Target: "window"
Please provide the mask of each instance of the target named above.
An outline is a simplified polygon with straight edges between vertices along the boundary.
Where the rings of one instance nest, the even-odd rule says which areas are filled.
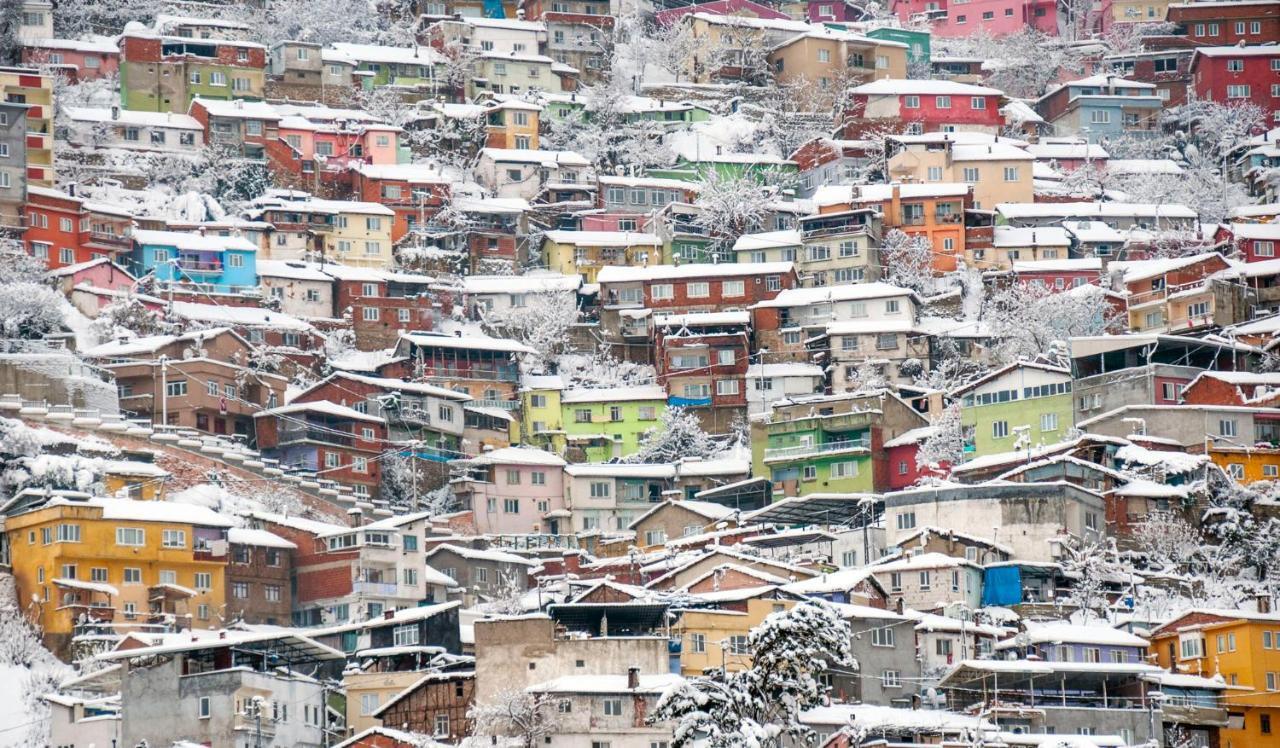
[[[881,683],[883,688],[896,688],[901,687],[900,674],[898,670],[882,670]]]
[[[1004,167],[1003,171],[1004,181],[1007,182],[1017,182],[1019,179],[1019,169],[1016,167]]]
[[[186,534],[184,530],[177,530],[165,529],[162,533],[162,546],[165,548],[186,548]]]
[[[939,109],[951,109],[951,96],[935,96],[935,106]]]
[[[448,713],[436,713],[434,720],[434,735],[438,737],[447,737],[450,732],[450,721]]]
[[[141,546],[145,545],[145,531],[140,528],[123,528],[116,528],[116,544],[124,546]]]
[[[891,647],[895,646],[895,633],[893,629],[888,627],[880,627],[872,630],[872,645],[880,647]]]
[[[201,696],[198,701],[198,715],[199,719],[209,719],[211,716],[211,710],[210,697],[206,696]]]
[[[745,655],[750,653],[748,636],[742,635],[735,635],[728,638],[728,653],[736,655]]]
[[[1190,659],[1202,657],[1204,655],[1203,640],[1198,636],[1192,635],[1188,637],[1180,639],[1180,659]]]
[[[855,477],[859,474],[857,461],[844,461],[831,464],[830,475],[831,479],[842,479]]]
[[[279,602],[282,598],[282,588],[278,585],[264,585],[264,596],[267,601],[272,602]]]
[[[1111,121],[1111,112],[1107,110],[1098,110],[1091,110],[1090,117],[1091,124],[1109,124]]]
[[[1244,67],[1244,63],[1242,59],[1229,59],[1227,62],[1227,68],[1228,72],[1243,72]]]
[[[674,298],[673,284],[653,284],[650,289],[650,295],[652,300],[670,300]]]
[[[60,576],[61,578],[73,580],[77,578],[77,564],[63,564],[60,568]]]
[[[904,512],[897,515],[896,520],[896,525],[898,530],[906,530],[916,528],[916,516],[914,512]]]
[[[722,379],[716,381],[716,394],[719,396],[730,396],[739,394],[739,382],[735,379]]]
[[[80,542],[81,538],[81,529],[79,525],[69,524],[59,524],[56,529],[57,542]]]
[[[591,498],[609,498],[612,492],[611,489],[612,483],[607,481],[594,481],[590,483],[589,491]]]
[[[105,583],[109,581],[109,576],[108,569],[101,567],[94,567],[90,569],[91,573],[90,581],[97,583]]]
[[[1058,428],[1058,414],[1054,413],[1045,413],[1041,415],[1040,422],[1040,430],[1043,432],[1047,432],[1056,431]]]
[[[943,167],[932,166],[927,169],[927,181],[936,182],[941,181],[943,177]]]
[[[141,568],[125,568],[123,571],[123,580],[124,584],[141,584],[142,582]]]
[[[710,295],[709,288],[709,283],[705,282],[691,282],[686,285],[686,289],[688,297],[693,298],[705,298]]]
[[[514,498],[506,498],[503,503],[504,509],[504,513],[509,514],[519,514],[519,500]]]
[[[1237,432],[1236,421],[1233,419],[1220,419],[1218,425],[1219,436],[1224,437],[1233,437],[1237,436]]]
[[[920,98],[916,95],[908,95],[903,98],[903,108],[909,108],[916,109],[920,108]]]
[[[167,382],[166,387],[166,395],[169,397],[182,397],[187,395],[187,380],[176,380]]]
[[[1250,85],[1228,85],[1226,94],[1228,99],[1237,98],[1250,98]]]
[[[362,716],[370,716],[377,710],[379,703],[379,693],[367,693],[361,694],[360,705],[360,711]]]
[[[1265,713],[1260,715],[1260,732],[1263,734],[1271,734],[1272,731],[1271,726],[1271,715]]]
[[[975,183],[979,181],[980,173],[978,167],[964,167],[962,170],[962,181],[969,183]]]
[[[415,624],[408,624],[395,627],[393,630],[393,645],[398,647],[403,646],[413,646],[419,644],[419,627]]]
[[[1009,434],[1009,426],[1007,421],[1002,420],[993,422],[992,427],[992,437],[998,439],[1007,437]]]
[[[158,573],[158,580],[160,584],[168,584],[170,585],[177,584],[177,572],[173,570],[160,570]]]
[[[248,599],[249,595],[249,585],[245,582],[234,582],[232,585],[232,594],[235,599]]]
[[[197,590],[210,590],[212,587],[212,574],[208,572],[196,572],[194,575],[194,585]]]
[[[727,297],[739,297],[745,295],[745,289],[744,282],[740,280],[734,281],[723,281],[721,285],[722,289],[722,296]]]
[[[607,699],[603,699],[603,712],[605,716],[622,716],[622,699],[609,698]]]

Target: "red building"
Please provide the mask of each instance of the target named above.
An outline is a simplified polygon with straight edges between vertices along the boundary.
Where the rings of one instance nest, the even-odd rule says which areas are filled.
[[[1166,107],[1175,107],[1186,103],[1191,80],[1190,65],[1194,49],[1166,49],[1107,56],[1102,60],[1111,71],[1127,79],[1156,85],[1156,95],[1160,96]]]
[[[1017,281],[1024,284],[1038,283],[1050,289],[1064,290],[1088,284],[1096,285],[1100,283],[1103,268],[1101,258],[1094,257],[1067,259],[1014,262],[1012,266],[1012,274]]]
[[[1191,62],[1192,85],[1196,98],[1226,104],[1250,102],[1272,115],[1274,121],[1280,124],[1280,46],[1268,46],[1222,47],[1207,47],[1197,48]]]
[[[334,308],[340,316],[349,316],[357,348],[364,350],[381,350],[396,344],[402,331],[427,331],[435,329],[440,313],[449,311],[435,308],[429,286],[435,279],[428,276],[386,272],[381,270],[329,264],[320,267],[321,271],[334,278]]]
[[[863,130],[887,126],[913,133],[956,131],[972,131],[998,134],[1004,125],[1004,118],[1001,112],[1004,96],[998,89],[943,80],[891,79],[886,78],[850,88],[850,106],[845,115],[843,136],[855,140]]]
[[[654,19],[659,25],[668,26],[678,21],[684,16],[693,12],[771,20],[791,20],[790,16],[771,7],[749,0],[713,0],[702,4],[691,4],[661,11],[655,14]]]
[[[1280,245],[1280,224],[1273,223],[1263,224],[1236,223],[1219,229],[1214,240],[1220,243],[1229,242],[1233,244],[1241,258],[1250,263],[1273,260],[1277,258],[1277,249]]]
[[[933,426],[914,429],[884,443],[887,465],[885,490],[894,491],[911,487],[922,478],[946,477],[951,466],[944,462],[939,464],[937,472],[921,470],[917,463],[917,456],[921,443],[933,433]]]
[[[299,402],[257,412],[254,420],[260,449],[269,457],[279,460],[281,465],[315,473],[320,478],[352,487],[357,496],[366,497],[377,495],[381,472],[379,457],[387,446],[387,429],[385,420],[332,402]]]
[[[356,200],[381,203],[396,212],[391,233],[393,242],[399,242],[414,226],[427,224],[447,201],[450,194],[451,179],[438,168],[424,164],[400,164],[392,165],[354,164],[350,169],[351,189]]]
[[[1235,0],[1231,2],[1203,2],[1169,5],[1165,21],[1175,25],[1173,34],[1185,37],[1198,46],[1226,46],[1240,44],[1260,44],[1280,40],[1280,0]]]
[[[646,267],[606,266],[598,274],[602,304],[619,309],[632,306],[675,313],[744,309],[758,302],[774,298],[780,291],[798,286],[798,278],[793,262],[765,262],[759,263],[704,264],[693,263],[679,266],[659,265]]]
[[[1280,407],[1280,374],[1270,373],[1204,371],[1182,389],[1182,403],[1194,405],[1207,405],[1265,407],[1269,408]]]
[[[658,384],[667,390],[668,404],[691,408],[701,418],[704,428],[713,433],[725,433],[737,414],[744,414],[747,403],[746,377],[751,355],[748,311],[655,315],[654,324],[655,360]]]
[[[89,202],[72,194],[52,189],[33,186],[29,188],[26,208],[27,230],[23,236],[28,252],[45,263],[50,270],[100,259],[118,261],[132,250],[132,216],[126,212],[105,204]]]

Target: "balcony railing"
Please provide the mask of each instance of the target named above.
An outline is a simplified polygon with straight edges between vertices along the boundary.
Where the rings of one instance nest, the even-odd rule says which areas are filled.
[[[353,592],[357,594],[384,596],[390,597],[398,595],[398,585],[394,582],[377,582],[358,580],[353,583]]]
[[[765,450],[765,460],[801,457],[805,456],[856,450],[869,450],[871,445],[869,438],[861,438],[811,445],[802,445],[791,447],[774,448]]]
[[[1131,295],[1128,302],[1131,307],[1165,299],[1169,297],[1198,289],[1208,290],[1208,284],[1204,279],[1183,284],[1164,287],[1137,294]]]

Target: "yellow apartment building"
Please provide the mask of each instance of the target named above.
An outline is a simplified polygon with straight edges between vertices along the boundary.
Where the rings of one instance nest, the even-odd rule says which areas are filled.
[[[750,599],[745,601],[745,610],[725,609],[685,610],[672,632],[678,635],[681,643],[680,666],[682,675],[689,676],[701,675],[705,669],[723,667],[729,672],[741,671],[751,666],[751,658],[747,644],[750,631],[761,624],[771,613],[789,610],[796,601],[768,599]]]
[[[394,263],[392,232],[395,216],[394,210],[378,203],[350,201],[322,201],[323,207],[333,212],[331,230],[322,233],[325,255],[350,266],[379,269],[390,267]]]
[[[1153,630],[1150,646],[1152,657],[1159,666],[1176,672],[1211,678],[1220,675],[1228,686],[1224,696],[1229,723],[1221,729],[1219,748],[1255,748],[1280,744],[1280,615],[1273,613],[1254,613],[1245,611],[1191,610]]]
[[[23,601],[26,617],[42,631],[47,646],[56,651],[63,650],[74,634],[78,622],[115,623],[117,631],[136,625],[169,623],[178,628],[213,628],[221,626],[220,609],[225,600],[226,532],[231,523],[210,509],[194,505],[115,498],[88,498],[54,497],[41,505],[5,519],[5,532],[18,600]]]

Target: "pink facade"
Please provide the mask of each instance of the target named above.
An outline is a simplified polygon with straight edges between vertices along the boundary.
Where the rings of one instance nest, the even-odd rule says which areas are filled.
[[[607,231],[611,232],[626,231],[645,231],[646,216],[636,213],[602,213],[598,214],[589,214],[581,216],[581,231]],[[623,221],[631,223],[624,224]]]
[[[1057,5],[1053,0],[975,0],[971,2],[957,3],[946,0],[905,0],[893,4],[893,11],[904,23],[923,14],[932,19],[929,29],[936,37],[965,37],[981,32],[996,36],[1014,33],[1029,27],[1056,36],[1058,32]]]
[[[469,506],[473,515],[475,532],[483,534],[568,534],[571,528],[564,502],[564,461],[552,453],[530,448],[512,447],[490,451],[471,460],[469,466],[470,477],[454,483],[454,489],[464,506]]]
[[[22,64],[27,65],[52,65],[67,73],[72,80],[84,81],[117,75],[119,70],[120,52],[113,44],[54,39],[40,41],[22,48]]]
[[[687,14],[694,13],[706,13],[718,15],[729,15],[759,18],[769,20],[791,20],[790,16],[765,5],[748,0],[714,0],[710,3],[694,4],[662,11],[655,14],[655,21],[662,26],[671,25]]]
[[[313,124],[299,127],[286,126],[283,121],[279,128],[280,138],[291,145],[299,154],[300,159],[309,161],[315,159],[319,152],[326,160],[327,165],[334,167],[351,162],[359,162],[377,165],[395,165],[398,161],[398,132],[395,127],[369,126],[352,131],[319,127]]]

